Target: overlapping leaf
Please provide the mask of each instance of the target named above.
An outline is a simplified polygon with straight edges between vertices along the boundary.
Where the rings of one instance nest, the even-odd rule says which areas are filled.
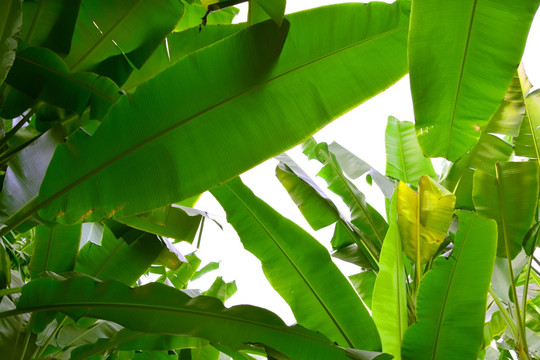
[[[9,0],[7,1],[3,1],[0,7],[0,32],[0,85],[3,83],[6,76],[14,61],[17,48],[17,42],[22,26],[22,0]]]
[[[483,331],[488,288],[491,278],[496,250],[497,227],[494,221],[465,211],[458,211],[459,229],[455,239],[454,250],[449,258],[440,257],[435,260],[433,269],[426,274],[420,286],[417,298],[417,313],[418,321],[405,332],[402,351],[403,359],[419,360],[428,359],[476,359],[483,341]]]

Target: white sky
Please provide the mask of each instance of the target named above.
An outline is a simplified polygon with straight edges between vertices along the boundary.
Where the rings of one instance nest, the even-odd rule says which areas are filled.
[[[212,214],[225,227],[223,232],[214,224],[207,221],[204,228],[201,246],[196,255],[203,260],[203,265],[211,261],[221,261],[220,269],[190,284],[191,288],[207,289],[216,275],[223,276],[226,281],[237,280],[238,292],[225,304],[229,306],[240,304],[250,304],[267,308],[278,314],[289,324],[295,323],[294,317],[288,306],[271,287],[265,278],[258,260],[250,253],[244,250],[233,228],[226,223],[224,211],[211,195],[206,193],[202,197],[196,207]],[[383,173],[385,168],[384,132],[388,115],[395,116],[399,119],[413,121],[413,110],[408,75],[392,87],[336,120],[315,135],[315,139],[320,142],[337,142]],[[271,159],[242,175],[242,180],[261,198],[279,212],[304,228],[328,248],[333,232],[333,225],[316,232],[311,229],[301,214],[275,176],[276,161]],[[524,57],[525,68],[533,85],[540,85],[540,48],[533,49],[531,44],[540,44],[540,22],[538,15],[533,23]],[[320,167],[315,161],[308,162],[302,154],[298,146],[287,153],[325,190],[325,182],[315,177]],[[376,187],[370,188],[363,177],[354,182],[364,193],[368,202],[384,214],[384,202],[383,197]],[[329,4],[345,2],[338,0],[287,0],[287,13]],[[337,260],[338,265],[347,276],[359,272],[359,267]],[[195,250],[194,246],[184,243],[178,247],[185,254]],[[240,6],[241,11],[235,22],[245,21],[247,11],[245,6]],[[348,214],[348,210],[339,199],[333,198],[343,211]],[[330,191],[326,191],[327,195],[332,195]]]

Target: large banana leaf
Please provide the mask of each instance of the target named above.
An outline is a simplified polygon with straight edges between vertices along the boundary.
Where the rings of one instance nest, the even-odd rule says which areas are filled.
[[[480,215],[493,219],[497,222],[499,232],[497,250],[497,256],[514,258],[520,251],[526,234],[533,224],[533,218],[538,200],[538,170],[538,164],[535,160],[530,162],[502,162],[496,164],[496,177],[480,170],[475,171],[473,182],[473,199],[475,207]]]
[[[415,111],[416,126],[420,144],[425,155],[431,157],[445,157],[452,161],[459,159],[476,143],[482,129],[496,111],[506,91],[522,55],[530,25],[540,1],[536,0],[511,1],[491,0],[459,1],[433,0],[421,0],[413,2],[409,42],[409,56],[411,87]]]
[[[110,78],[120,85],[126,80],[134,67],[140,68],[162,41],[175,27],[185,11],[183,2],[174,0],[120,0],[116,1],[100,0],[83,0],[73,35],[71,51],[65,60],[71,71],[91,71]]]
[[[278,213],[257,197],[238,178],[212,190],[212,194],[216,197],[227,213],[228,219],[239,235],[245,248],[256,256],[262,263],[265,274],[272,286],[289,304],[299,324],[311,329],[319,331],[342,346],[368,350],[380,350],[380,340],[375,325],[363,303],[347,280],[331,260],[327,250],[315,239],[298,226]]]
[[[453,216],[455,200],[455,196],[442,187],[428,176],[423,176],[420,180],[418,187],[418,194],[403,182],[399,182],[397,205],[398,221],[402,242],[403,250],[408,257],[414,261],[419,266],[427,262],[433,257],[445,238]]]
[[[540,159],[540,91],[536,90],[530,93],[528,92],[532,89],[532,85],[529,81],[522,66],[519,67],[519,76],[521,87],[522,95],[524,98],[526,113],[519,131],[519,135],[515,140],[515,149],[516,155]]]
[[[74,270],[81,237],[81,225],[60,226],[51,227],[44,225],[35,228],[35,236],[33,242],[34,250],[29,265],[29,269],[33,278],[37,277],[41,272],[48,271],[59,273]]]
[[[428,272],[421,283],[417,297],[417,322],[406,331],[402,350],[403,359],[419,360],[430,359],[476,359],[482,344],[487,295],[495,258],[497,230],[495,222],[469,212],[458,211],[459,229],[456,235],[453,252],[449,258],[440,257],[436,259],[432,270]]]
[[[0,84],[1,86],[6,76],[14,61],[17,48],[17,39],[20,34],[22,23],[22,0],[8,0],[2,2],[0,5],[0,28]]]
[[[385,134],[386,156],[387,157],[386,168],[386,175],[402,181],[408,184],[415,184],[425,175],[435,178],[437,177],[430,159],[424,157],[419,146],[413,123],[405,121],[399,121],[396,117],[389,116]]]
[[[24,1],[23,6],[23,23],[22,38],[27,45],[31,46],[48,48],[60,55],[66,55],[70,52],[72,38],[81,2],[81,0],[72,0],[68,1],[60,0],[40,0],[38,1]]]
[[[101,318],[115,322],[131,330],[172,335],[174,334],[201,337],[234,350],[249,349],[255,344],[263,344],[293,359],[304,360],[350,360],[344,349],[334,345],[323,336],[298,325],[287,327],[277,316],[266,310],[247,305],[225,308],[219,300],[209,297],[192,298],[180,291],[162,284],[153,283],[132,289],[121,283],[113,281],[99,282],[87,277],[77,277],[64,281],[48,278],[37,279],[27,284],[23,289],[17,310],[1,314],[7,316],[27,312],[54,310],[62,311],[74,318],[86,317]],[[368,359],[371,357],[352,357],[356,359]],[[379,358],[386,359],[390,358],[382,354]]]
[[[398,197],[396,192],[392,199],[389,222],[389,227],[382,247],[379,264],[380,269],[375,282],[375,286],[373,292],[372,308],[373,318],[381,335],[381,339],[383,351],[393,355],[396,360],[401,360],[401,343],[406,330],[408,326],[406,276],[400,235],[398,223],[397,210]]]
[[[173,66],[139,87],[134,95],[124,97],[112,107],[93,137],[86,139],[74,139],[56,152],[41,190],[39,203],[34,209],[44,207],[42,216],[64,222],[100,220],[105,217],[133,215],[192,196],[223,182],[299,142],[339,115],[382,90],[398,79],[406,70],[405,49],[408,15],[404,2],[392,4],[347,4],[321,8],[290,15],[279,30],[273,22],[257,24],[180,60]]]

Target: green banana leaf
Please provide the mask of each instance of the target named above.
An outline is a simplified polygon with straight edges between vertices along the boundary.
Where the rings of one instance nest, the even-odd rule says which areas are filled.
[[[62,0],[42,0],[38,1],[23,1],[23,21],[22,38],[28,46],[47,48],[62,56],[67,55],[70,51],[72,38],[81,2],[81,0],[64,1]]]
[[[297,225],[282,216],[257,197],[237,178],[211,191],[226,211],[229,223],[235,228],[245,248],[252,253],[261,261],[265,275],[273,287],[285,300],[289,305],[299,323],[307,328],[319,331],[342,346],[367,350],[380,350],[380,340],[375,325],[363,303],[347,280],[332,261],[326,249],[315,239]]]
[[[189,1],[191,4],[185,4],[186,8],[184,15],[176,27],[174,31],[183,31],[195,27],[199,28],[203,21],[203,17],[206,15],[207,11],[200,1]],[[207,15],[207,25],[226,24],[230,24],[234,18],[239,12],[239,9],[231,6],[217,11],[213,11]],[[204,28],[201,25],[201,35]]]
[[[451,222],[454,210],[455,196],[442,187],[428,176],[422,176],[418,186],[418,194],[403,182],[399,182],[397,205],[399,231],[401,235],[402,245],[404,253],[419,266],[429,261],[436,253],[445,238]]]
[[[35,234],[33,242],[34,248],[29,267],[32,278],[38,277],[40,273],[48,271],[60,273],[74,270],[78,252],[81,235],[82,226],[80,225],[50,227],[45,225],[35,227]]]
[[[180,60],[173,66],[139,87],[133,96],[125,96],[113,106],[99,128],[91,138],[72,138],[56,152],[41,190],[39,203],[34,209],[44,208],[41,214],[46,218],[69,223],[83,220],[94,221],[113,216],[123,217],[143,212],[190,197],[234,177],[265,159],[277,154],[299,142],[339,115],[379,92],[402,76],[407,69],[404,55],[407,30],[408,12],[403,3],[389,4],[373,3],[336,5],[288,15],[280,30],[271,21],[257,24]]]
[[[317,175],[323,178],[328,184],[330,190],[342,198],[351,211],[351,223],[358,228],[367,240],[366,248],[378,258],[378,254],[388,227],[388,225],[382,216],[370,205],[365,200],[365,196],[345,175],[336,157],[328,148],[327,143],[321,143],[312,148],[313,144],[308,144],[304,149],[304,153],[311,157],[317,158],[324,166]]]
[[[28,209],[33,207],[33,203],[37,200],[38,193],[48,166],[57,146],[63,142],[64,133],[60,127],[55,127],[42,135],[38,139],[18,153],[9,161],[3,184],[2,192],[0,192],[0,221],[3,225],[8,218],[13,219],[21,219],[20,223],[24,225],[24,230],[27,230],[35,226],[43,223],[34,211],[30,210],[31,214],[27,213]]]
[[[509,86],[504,99],[496,112],[491,119],[484,133],[494,134],[501,134],[516,137],[519,135],[519,130],[526,113],[525,109],[524,98],[520,81],[519,73],[516,73],[512,79]]]
[[[96,278],[105,280],[109,279],[113,279],[124,283],[130,285],[140,278],[155,261],[158,257],[163,249],[163,243],[155,236],[135,230],[129,231],[122,237],[117,238],[108,227],[105,226],[101,246],[96,245],[90,242],[83,246],[78,255],[75,271],[90,275]]]
[[[444,157],[454,162],[467,153],[477,141],[481,131],[496,111],[506,91],[522,55],[530,25],[540,2],[536,0],[527,0],[516,2],[504,2],[493,0],[463,1],[421,0],[413,2],[409,40],[409,61],[411,88],[415,112],[416,127],[420,145],[425,155],[431,157]]]
[[[435,260],[433,269],[426,274],[420,286],[417,298],[417,322],[407,329],[403,340],[402,353],[403,359],[419,360],[428,359],[476,359],[483,341],[483,333],[488,289],[492,274],[496,248],[497,227],[494,221],[466,211],[457,211],[459,227],[455,240],[453,252],[449,258],[440,257]]]
[[[91,71],[110,78],[121,86],[134,68],[140,68],[164,39],[174,28],[184,13],[184,6],[182,2],[173,0],[121,0],[117,1],[99,0],[83,0],[73,35],[71,51],[65,60],[71,71]]]
[[[399,121],[396,117],[389,116],[385,134],[386,156],[387,160],[386,165],[386,176],[394,178],[409,184],[417,184],[421,177],[425,175],[435,178],[437,177],[430,159],[424,157],[419,146],[413,122]]]
[[[88,105],[91,109],[90,113],[91,119],[102,119],[109,108],[120,98],[119,89],[111,80],[92,73],[70,73],[66,65],[60,57],[50,50],[42,48],[26,48],[18,53],[12,68],[6,79],[6,83],[14,87],[29,96],[66,109],[81,115]]]
[[[390,210],[389,226],[382,248],[379,263],[380,269],[375,282],[375,286],[373,292],[373,304],[372,309],[373,319],[381,336],[382,347],[383,351],[392,355],[397,360],[401,360],[401,343],[408,325],[406,277],[398,220],[397,208],[398,202],[398,195],[396,192],[393,197]]]
[[[223,302],[227,300],[235,294],[237,290],[236,281],[229,282],[225,282],[222,277],[217,277],[208,290],[204,291],[202,295],[214,297],[218,299]]]
[[[0,5],[0,28],[0,83],[1,86],[14,61],[18,45],[17,41],[22,27],[22,0],[8,0],[2,2]]]
[[[126,90],[132,89],[138,86],[174,64],[180,59],[197,51],[213,44],[245,28],[245,24],[236,24],[232,25],[206,25],[202,31],[197,28],[193,28],[180,32],[174,32],[167,36],[166,42],[162,43],[140,69],[134,70],[122,87]],[[199,16],[197,20],[199,24],[201,20]]]
[[[196,215],[187,213],[182,207],[172,206],[167,206],[134,216],[116,219],[119,222],[140,230],[181,241],[192,242],[201,223],[203,216],[202,214]],[[191,211],[197,211],[193,209]]]
[[[497,250],[497,256],[513,258],[520,252],[526,234],[533,224],[533,216],[538,202],[539,186],[538,178],[539,174],[538,164],[535,160],[531,162],[502,162],[496,164],[496,177],[480,170],[475,171],[473,186],[473,199],[475,207],[480,215],[493,219],[497,222],[499,232]]]
[[[456,195],[456,208],[470,210],[474,210],[474,206],[472,196],[474,170],[478,169],[495,175],[495,163],[501,161],[508,161],[513,152],[513,148],[510,144],[496,136],[487,133],[482,135],[477,143],[469,153],[456,162],[450,165],[441,183],[441,185],[450,190]]]
[[[11,264],[9,255],[3,243],[0,240],[0,290],[6,289],[11,282]],[[0,296],[0,301],[2,300],[2,296]]]
[[[101,241],[103,237],[104,228],[103,224],[99,223],[83,223],[82,226],[81,238],[79,248],[82,248],[86,243],[90,242],[96,245],[101,245]]]
[[[524,68],[521,65],[518,71],[521,87],[522,95],[524,98],[526,112],[519,132],[519,136],[515,138],[515,151],[517,156],[526,156],[531,158],[540,159],[540,93],[537,89],[530,93],[529,92],[533,87],[526,75]]]
[[[357,264],[365,268],[369,268],[378,269],[376,252],[370,252],[369,247],[364,244],[361,235],[349,221],[339,211],[335,205],[310,177],[289,157],[285,154],[280,154],[275,158],[281,161],[276,168],[276,176],[282,184],[305,218],[313,229],[317,230],[335,223],[334,234],[331,241],[331,245],[336,252],[331,255],[343,260]]]
[[[364,271],[357,274],[349,276],[349,279],[364,303],[370,310],[372,307],[372,300],[375,281],[377,276],[374,271]]]
[[[159,283],[152,283],[136,288],[131,288],[119,282],[113,281],[100,282],[86,277],[76,277],[65,281],[49,278],[37,279],[25,285],[16,310],[2,313],[0,317],[11,316],[21,313],[48,310],[59,310],[76,319],[83,317],[100,318],[112,321],[132,330],[173,335],[174,334],[201,337],[213,342],[221,344],[234,350],[249,349],[255,344],[264,344],[293,359],[328,360],[350,360],[344,349],[337,347],[321,335],[297,325],[288,327],[275,315],[266,310],[247,305],[224,308],[219,300],[209,297],[192,298],[180,291]],[[364,356],[355,359],[366,359]]]
[[[249,0],[249,10],[251,14],[253,11],[257,11],[256,8],[260,8],[270,18],[279,26],[282,24],[284,16],[286,4],[286,0]],[[250,22],[249,15],[248,16],[248,23]],[[254,21],[250,23],[255,23]]]

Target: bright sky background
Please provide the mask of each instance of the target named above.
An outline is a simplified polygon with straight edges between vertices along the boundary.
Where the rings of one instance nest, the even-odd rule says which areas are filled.
[[[233,228],[226,223],[224,210],[210,194],[205,193],[196,207],[213,215],[224,227],[224,232],[210,222],[206,221],[202,237],[201,247],[197,252],[197,256],[203,260],[203,265],[211,261],[220,261],[220,269],[190,284],[190,288],[207,289],[216,275],[223,276],[226,281],[236,280],[238,291],[225,305],[229,306],[240,304],[250,304],[267,308],[278,314],[289,324],[295,323],[294,317],[288,306],[270,286],[264,276],[259,260],[244,249]],[[384,174],[385,168],[384,132],[388,116],[392,115],[401,120],[414,121],[408,75],[392,87],[333,122],[314,136],[318,142],[337,142]],[[333,232],[333,225],[316,232],[311,229],[301,214],[275,176],[276,161],[271,159],[242,175],[242,180],[261,198],[283,215],[292,220],[310,233],[328,248]],[[533,85],[540,85],[540,46],[533,49],[531,44],[540,44],[540,19],[537,15],[532,27],[524,57],[525,68]],[[354,182],[366,196],[366,200],[384,215],[384,199],[378,188],[369,186],[363,177]],[[316,161],[307,161],[298,146],[287,153],[325,190],[325,181],[314,177],[320,168]],[[286,13],[290,13],[323,5],[344,2],[339,0],[288,0]],[[346,275],[351,275],[359,272],[360,268],[342,261],[333,259]],[[193,245],[181,243],[179,248],[185,255],[197,249]],[[237,17],[235,22],[245,21],[247,11],[246,6],[240,6],[241,12]],[[331,197],[345,214],[350,213],[339,198]],[[327,195],[332,196],[331,191],[326,191]]]

